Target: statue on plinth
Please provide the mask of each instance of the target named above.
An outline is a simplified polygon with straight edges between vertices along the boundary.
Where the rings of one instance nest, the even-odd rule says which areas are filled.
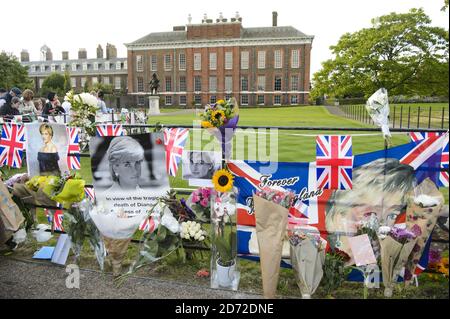
[[[157,77],[156,73],[153,73],[152,78],[149,84],[150,84],[150,89],[151,95],[157,95],[157,91],[160,85],[159,84],[159,79]]]

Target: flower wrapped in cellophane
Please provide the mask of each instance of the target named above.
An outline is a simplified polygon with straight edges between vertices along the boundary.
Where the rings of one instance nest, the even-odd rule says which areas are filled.
[[[211,189],[206,187],[202,187],[197,189],[193,191],[189,197],[185,202],[188,207],[195,213],[195,219],[206,222],[210,220],[210,215],[211,209],[210,205],[211,199]]]
[[[388,146],[390,144],[391,134],[389,128],[389,106],[388,93],[385,88],[380,88],[371,96],[369,98],[366,103],[366,109],[374,122],[377,126],[381,127],[382,133],[385,140]]]
[[[409,256],[413,250],[417,240],[417,238],[421,233],[420,227],[416,225],[409,229],[396,226],[392,227],[387,233],[388,226],[381,226],[384,228],[379,233],[385,233],[380,236],[381,260],[383,283],[385,287],[385,297],[391,297],[393,293],[393,289],[398,277],[401,273],[402,270],[406,265]]]
[[[291,261],[297,284],[301,292],[303,298],[308,299],[317,289],[323,276],[323,265],[325,261],[325,250],[327,243],[325,240],[320,237],[320,234],[317,230],[306,227],[295,227],[288,232],[290,248]]]
[[[239,108],[235,98],[232,98],[227,101],[220,100],[213,104],[207,104],[203,113],[200,115],[202,119],[201,124],[202,127],[208,129],[208,132],[216,137],[221,145],[223,161],[231,158],[232,143],[231,142],[239,120]]]
[[[253,195],[254,208],[256,223],[256,232],[260,255],[260,262],[264,293],[264,297],[271,299],[275,297],[278,281],[282,254],[283,240],[286,235],[287,224],[288,220],[288,210],[294,201],[295,195],[292,191],[283,191],[275,189],[264,189]]]

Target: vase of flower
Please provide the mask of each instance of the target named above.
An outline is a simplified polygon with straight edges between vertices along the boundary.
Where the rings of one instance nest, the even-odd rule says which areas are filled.
[[[212,254],[211,265],[211,288],[227,288],[237,290],[239,279],[239,274],[237,264],[237,253],[236,210],[237,191],[236,187],[224,192],[213,190],[211,194],[211,245]]]

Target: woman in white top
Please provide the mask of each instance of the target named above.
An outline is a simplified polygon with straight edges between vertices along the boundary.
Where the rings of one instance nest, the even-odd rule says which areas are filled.
[[[20,107],[19,110],[22,115],[37,115],[38,111],[35,106],[33,99],[34,95],[33,91],[29,89],[25,89],[23,93],[23,99]]]

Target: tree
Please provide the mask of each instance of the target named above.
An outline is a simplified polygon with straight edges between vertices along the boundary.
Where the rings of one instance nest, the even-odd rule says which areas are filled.
[[[72,90],[72,87],[70,79],[70,73],[67,71],[65,71],[64,76],[64,89],[65,93],[66,93]]]
[[[47,96],[48,93],[52,91],[56,93],[59,97],[63,97],[65,94],[65,77],[62,75],[58,73],[54,72],[44,79],[40,92],[41,96]]]
[[[14,87],[18,87],[23,90],[28,88],[33,90],[33,82],[28,76],[28,71],[27,67],[22,66],[18,60],[14,55],[4,52],[0,52],[0,87],[7,89]]]
[[[430,26],[431,20],[422,9],[412,9],[407,13],[391,13],[387,15],[372,19],[372,27],[363,29],[353,33],[347,33],[342,36],[336,45],[330,47],[335,57],[322,63],[322,69],[314,74],[313,79],[312,99],[325,95],[337,97],[346,97],[369,96],[378,89],[382,87],[386,88],[390,95],[429,95],[442,94],[448,96],[448,66],[449,62],[448,39],[448,31],[439,27]],[[432,83],[428,82],[432,78]]]

